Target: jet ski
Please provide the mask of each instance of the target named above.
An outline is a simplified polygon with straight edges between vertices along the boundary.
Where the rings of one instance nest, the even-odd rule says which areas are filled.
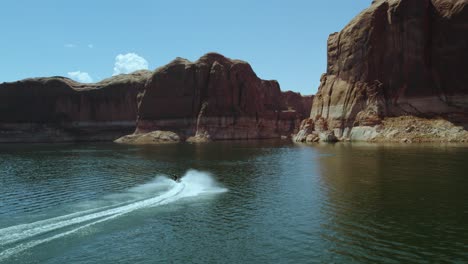
[[[177,183],[180,183],[181,182],[181,178],[180,177],[176,175],[172,175],[172,179]]]

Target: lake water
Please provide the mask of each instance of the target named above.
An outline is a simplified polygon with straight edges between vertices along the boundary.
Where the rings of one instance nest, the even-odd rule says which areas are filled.
[[[307,146],[275,141],[249,142],[221,142],[198,145],[184,144],[142,147],[109,144],[51,145],[0,145],[0,263],[468,263],[468,148],[463,146],[431,145],[379,145],[345,144]],[[184,176],[179,184],[166,178],[174,175]]]

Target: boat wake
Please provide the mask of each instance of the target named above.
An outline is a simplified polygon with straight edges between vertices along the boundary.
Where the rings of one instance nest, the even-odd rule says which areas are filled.
[[[131,189],[126,193],[120,196],[134,198],[119,203],[85,210],[65,215],[47,219],[31,223],[17,225],[1,229],[0,230],[0,261],[26,250],[41,244],[70,235],[94,225],[120,217],[140,209],[164,205],[186,198],[199,196],[209,194],[225,192],[227,190],[219,186],[213,178],[207,173],[197,171],[193,170],[189,170],[181,179],[178,183],[171,180],[166,177],[159,177],[149,183]],[[159,195],[142,198],[144,195],[160,189]]]

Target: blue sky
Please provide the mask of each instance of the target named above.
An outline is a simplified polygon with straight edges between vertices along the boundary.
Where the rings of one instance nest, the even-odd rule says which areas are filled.
[[[98,81],[120,72],[130,71],[136,68],[147,67],[152,70],[169,62],[176,57],[183,57],[194,61],[207,52],[218,52],[228,57],[249,61],[259,78],[279,80],[282,90],[291,90],[311,95],[316,92],[321,74],[326,71],[326,42],[329,34],[340,30],[356,15],[370,4],[371,0],[344,0],[324,1],[302,0],[238,0],[234,1],[206,0],[182,0],[162,1],[156,0],[112,1],[82,0],[78,1],[58,0],[19,0],[15,1],[2,1],[0,21],[0,82],[13,81],[29,77],[50,76],[58,75],[71,77],[85,81]]]

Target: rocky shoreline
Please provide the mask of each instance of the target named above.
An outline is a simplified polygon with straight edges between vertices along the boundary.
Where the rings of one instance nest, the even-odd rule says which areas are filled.
[[[378,143],[382,142],[395,143],[427,143],[431,142],[438,143],[468,143],[468,133],[463,126],[458,126],[443,118],[439,118],[429,119],[410,116],[395,117],[385,118],[382,123],[376,126],[359,126],[353,127],[351,131],[345,131],[346,135],[340,135],[340,130],[324,130],[318,131],[314,130],[314,125],[311,119],[305,120],[301,128],[300,132],[293,137],[293,141],[307,143],[349,141],[361,141]]]

